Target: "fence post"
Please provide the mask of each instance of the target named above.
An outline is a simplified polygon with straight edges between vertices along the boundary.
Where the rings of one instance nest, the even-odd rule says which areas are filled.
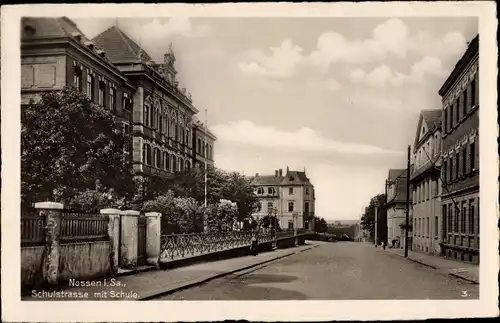
[[[54,202],[40,202],[35,203],[35,207],[39,212],[40,215],[45,215],[46,218],[45,223],[45,255],[43,261],[43,275],[44,281],[51,285],[55,285],[58,283],[59,273],[60,245],[61,220],[63,204]]]
[[[121,246],[120,263],[124,268],[133,269],[137,267],[138,255],[138,217],[140,214],[140,212],[135,210],[120,211],[121,217],[121,223],[120,242]]]
[[[101,209],[100,212],[101,215],[106,215],[109,217],[108,228],[108,233],[110,245],[110,252],[109,256],[110,264],[110,276],[113,277],[118,273],[119,257],[120,231],[119,232],[120,224],[120,215],[121,211],[117,209],[113,209]]]
[[[146,251],[147,263],[155,266],[159,269],[159,260],[161,248],[161,213],[155,212],[149,212],[145,214],[146,218]]]

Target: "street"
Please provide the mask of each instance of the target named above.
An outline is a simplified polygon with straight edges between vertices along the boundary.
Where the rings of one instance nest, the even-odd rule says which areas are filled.
[[[208,282],[202,285],[157,298],[156,300],[322,300],[377,299],[479,299],[479,286],[439,272],[432,268],[420,265],[397,255],[374,247],[373,245],[353,242],[338,242],[336,243],[320,243],[319,247],[270,263],[266,266],[238,273]]]

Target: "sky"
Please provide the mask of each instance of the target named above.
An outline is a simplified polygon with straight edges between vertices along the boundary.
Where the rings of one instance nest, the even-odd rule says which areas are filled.
[[[413,143],[420,111],[424,109],[441,109],[441,103],[438,91],[478,30],[477,18],[184,18],[73,19],[88,37],[94,37],[115,23],[151,55],[156,62],[161,62],[170,42],[176,55],[176,67],[180,84],[190,92],[203,120],[204,109],[208,112],[208,126],[218,137],[214,150],[216,167],[246,174],[274,174],[275,169],[304,169],[316,189],[316,215],[329,221],[359,219],[372,196],[384,192],[384,182],[390,168],[406,168],[406,147]]]

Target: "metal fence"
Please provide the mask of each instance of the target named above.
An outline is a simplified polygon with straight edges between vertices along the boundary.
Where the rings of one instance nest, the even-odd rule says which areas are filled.
[[[109,218],[94,212],[88,212],[64,210],[61,217],[60,239],[61,243],[87,242],[90,241],[104,241],[108,239],[108,224]],[[27,209],[22,211],[21,218],[21,246],[27,246],[42,245],[45,241],[45,235],[46,217],[35,209]]]
[[[296,236],[294,230],[278,231],[275,236],[272,231],[235,231],[211,233],[181,234],[161,235],[161,247],[160,258],[164,261],[169,261],[202,255],[220,251],[228,250],[243,247],[250,246],[251,242],[252,236],[256,234],[259,244],[292,237]]]
[[[62,214],[61,224],[60,241],[63,242],[76,242],[99,241],[108,239],[108,227],[109,217],[95,212],[73,211],[65,210]]]

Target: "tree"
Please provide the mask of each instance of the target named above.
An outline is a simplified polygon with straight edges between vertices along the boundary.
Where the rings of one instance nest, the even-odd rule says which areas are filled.
[[[377,204],[378,232],[379,238],[385,241],[386,237],[386,233],[384,233],[383,227],[380,223],[385,223],[383,219],[386,219],[385,200],[385,194],[379,194],[373,197],[372,197],[369,204],[361,218],[361,225],[363,230],[367,230],[373,238],[375,231],[375,208]]]
[[[84,94],[73,88],[66,87],[61,91],[44,94],[39,102],[30,104],[22,109],[21,146],[21,173],[23,201],[29,203],[42,200],[48,200],[64,202],[79,192],[96,189],[97,180],[106,189],[113,189],[118,196],[124,196],[131,192],[132,176],[129,167],[128,156],[123,149],[127,137],[120,130],[116,124],[114,115],[108,110],[95,104]]]
[[[210,206],[206,208],[205,215],[207,231],[210,232],[218,232],[231,231],[233,228],[233,224],[235,219],[237,215],[237,208],[236,203],[232,202],[228,200],[222,200],[218,203]]]
[[[203,208],[192,198],[175,197],[173,191],[169,191],[151,200],[147,201],[143,203],[142,211],[147,212],[158,212],[162,213],[161,227],[162,234],[181,233],[188,233],[203,232]]]

